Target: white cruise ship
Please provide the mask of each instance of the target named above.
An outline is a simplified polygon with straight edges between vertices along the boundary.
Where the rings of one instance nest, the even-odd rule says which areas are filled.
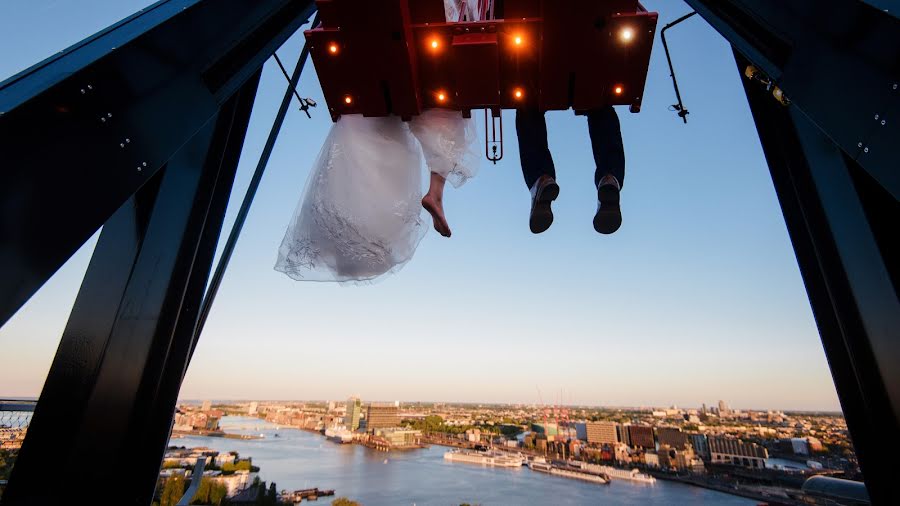
[[[609,466],[598,465],[581,462],[573,462],[570,464],[578,466],[586,471],[605,474],[611,478],[650,484],[654,484],[656,480],[654,477],[640,472],[639,470],[634,468],[629,470],[616,468]]]
[[[328,440],[341,444],[345,444],[353,442],[353,433],[345,428],[341,427],[333,427],[325,430],[324,434]]]
[[[528,463],[528,467],[534,471],[541,472],[553,475],[593,482],[599,484],[610,484],[609,476],[604,475],[594,474],[589,472],[571,468],[563,468],[555,466],[547,462],[542,458],[539,457]]]
[[[521,467],[524,461],[521,457],[495,452],[483,452],[468,450],[453,450],[444,453],[444,459],[453,462],[460,462],[498,467]]]

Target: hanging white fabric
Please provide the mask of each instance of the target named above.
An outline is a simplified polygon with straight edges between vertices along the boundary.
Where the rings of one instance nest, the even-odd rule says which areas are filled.
[[[427,169],[443,176],[456,188],[476,174],[480,160],[474,119],[464,119],[458,111],[430,109],[406,124],[397,117],[369,118],[358,115],[343,115],[332,127],[308,177],[305,189],[280,246],[275,269],[294,279],[306,281],[368,282],[400,269],[411,259],[420,241],[429,228],[422,216],[422,166],[423,154]],[[447,19],[456,21],[462,7],[474,17],[474,7],[452,0],[445,0]]]

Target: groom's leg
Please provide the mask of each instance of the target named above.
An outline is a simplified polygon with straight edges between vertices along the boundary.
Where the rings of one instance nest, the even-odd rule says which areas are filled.
[[[624,151],[619,119],[615,110],[611,105],[603,108],[591,110],[587,115],[588,127],[596,166],[595,177],[595,186],[599,184],[601,179],[607,175],[615,176],[620,186],[624,183],[625,163]]]
[[[544,113],[536,109],[518,109],[516,113],[516,126],[521,164],[524,178],[527,186],[531,189],[541,175],[547,175],[555,179],[555,167],[548,146],[546,122],[544,117]]]
[[[619,119],[613,107],[609,106],[593,110],[588,113],[588,124],[594,158],[596,164],[595,181],[598,197],[598,207],[593,221],[593,225],[596,231],[603,234],[610,234],[616,231],[621,226],[622,218],[620,203],[620,192],[624,179],[625,158]]]
[[[552,223],[553,219],[551,204],[557,197],[559,193],[559,187],[555,181],[555,169],[548,145],[546,124],[544,114],[536,109],[517,109],[516,122],[521,163],[525,181],[530,190],[532,199],[529,221],[529,227],[532,232],[537,234],[547,230]]]

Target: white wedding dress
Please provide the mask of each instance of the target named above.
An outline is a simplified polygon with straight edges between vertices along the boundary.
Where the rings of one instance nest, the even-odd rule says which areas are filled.
[[[476,174],[480,162],[475,125],[473,119],[464,119],[459,111],[430,109],[406,124],[397,117],[367,118],[360,115],[343,115],[332,127],[308,177],[305,189],[280,246],[275,269],[296,280],[312,281],[367,282],[398,270],[411,259],[420,241],[429,228],[421,204],[423,193],[423,154],[428,169],[443,176],[456,188]],[[458,20],[458,8],[453,0],[446,0],[447,20]]]

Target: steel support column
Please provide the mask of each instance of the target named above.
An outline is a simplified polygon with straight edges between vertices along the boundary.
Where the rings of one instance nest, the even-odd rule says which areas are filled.
[[[0,325],[4,324],[83,243],[87,240],[190,139],[216,114],[219,109],[314,12],[313,0],[162,0],[7,80],[0,84],[0,269]]]
[[[76,301],[3,499],[3,505],[70,503],[73,492],[100,483],[102,492],[91,497],[92,504],[132,504],[144,506],[151,502],[182,376],[188,360],[201,299],[208,278],[259,79],[258,71],[184,147],[141,190],[125,203],[105,225]],[[47,475],[47,468],[51,465],[66,472]]]
[[[807,291],[842,407],[870,494],[875,504],[900,504],[900,490],[896,486],[896,470],[884,464],[900,452],[900,440],[893,437],[900,429],[900,327],[900,313],[896,285],[900,258],[891,248],[900,214],[897,200],[796,107],[783,107],[761,84],[743,79],[744,86]],[[741,74],[749,61],[736,52],[738,67]]]

